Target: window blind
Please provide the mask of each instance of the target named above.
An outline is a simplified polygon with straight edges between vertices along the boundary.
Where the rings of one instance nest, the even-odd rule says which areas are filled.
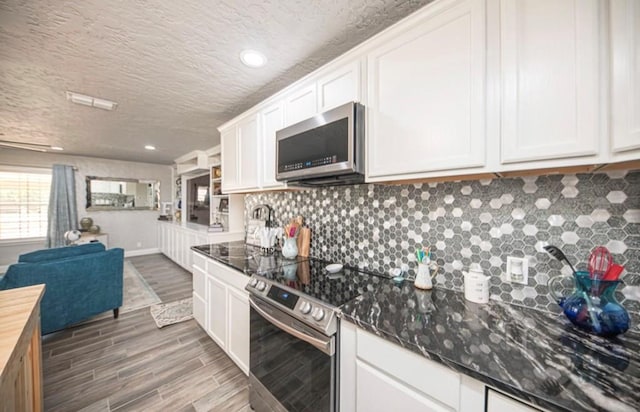
[[[51,181],[51,174],[50,170],[34,171],[15,171],[0,169],[0,240],[20,239],[45,237],[47,231],[48,209]]]

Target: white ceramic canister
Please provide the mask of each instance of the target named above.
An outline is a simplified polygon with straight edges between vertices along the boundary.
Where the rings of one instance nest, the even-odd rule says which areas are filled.
[[[475,303],[483,304],[489,302],[489,277],[484,275],[482,269],[478,267],[469,268],[469,272],[464,272],[464,287],[465,299]]]

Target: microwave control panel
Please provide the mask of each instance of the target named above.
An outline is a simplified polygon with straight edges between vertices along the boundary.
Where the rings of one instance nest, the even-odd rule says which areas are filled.
[[[321,166],[336,163],[337,161],[337,155],[332,155],[334,156],[329,156],[318,159],[284,165],[281,166],[281,171],[287,172],[290,171],[303,169]]]

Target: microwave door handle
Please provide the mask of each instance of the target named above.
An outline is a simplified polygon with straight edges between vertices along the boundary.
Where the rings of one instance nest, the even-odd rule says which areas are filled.
[[[258,302],[256,302],[250,295],[249,302],[252,308],[261,316],[279,329],[297,338],[310,344],[322,352],[330,356],[333,356],[335,352],[334,341],[332,338],[320,339],[303,332],[285,323],[263,310]]]

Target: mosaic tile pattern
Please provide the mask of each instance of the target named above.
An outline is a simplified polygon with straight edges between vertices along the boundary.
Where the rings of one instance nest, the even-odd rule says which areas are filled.
[[[546,284],[551,276],[571,273],[569,267],[551,258],[541,247],[548,244],[559,246],[578,269],[585,269],[589,253],[595,246],[604,245],[609,248],[616,262],[627,267],[623,277],[627,286],[619,289],[618,295],[626,308],[637,316],[640,312],[640,171],[567,175],[553,175],[473,181],[404,185],[367,185],[314,189],[295,192],[271,192],[246,196],[246,216],[255,205],[266,203],[274,208],[276,218],[281,224],[298,215],[303,215],[312,231],[311,255],[321,258],[386,273],[407,263],[412,276],[416,267],[415,249],[422,245],[432,247],[439,266],[439,272],[435,279],[437,286],[460,291],[463,287],[463,273],[473,263],[478,263],[491,278],[491,298],[543,310],[557,311],[558,307],[549,296]],[[527,285],[508,283],[503,279],[508,256],[527,257],[529,261],[529,280]]]

